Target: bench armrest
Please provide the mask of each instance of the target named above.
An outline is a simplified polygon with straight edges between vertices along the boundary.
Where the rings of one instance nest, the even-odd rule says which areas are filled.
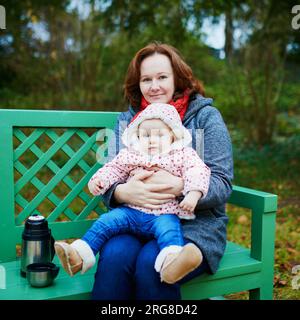
[[[261,261],[268,261],[273,263],[274,257],[275,233],[275,225],[277,206],[277,195],[243,187],[237,186],[233,186],[233,191],[228,203],[249,209],[252,211],[251,224],[251,257]]]
[[[257,214],[264,214],[269,212],[273,212],[277,210],[277,195],[256,190],[248,188],[237,186],[233,186],[233,191],[230,198],[228,202],[235,205],[257,211]]]

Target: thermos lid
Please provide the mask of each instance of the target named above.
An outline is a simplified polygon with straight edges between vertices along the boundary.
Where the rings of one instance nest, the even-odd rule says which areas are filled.
[[[33,221],[40,221],[46,219],[41,215],[33,214],[35,215],[30,216],[28,219],[28,220]]]
[[[48,227],[48,222],[43,216],[35,214],[33,215],[32,215],[26,220],[23,234],[23,238],[26,237],[24,238],[35,236],[44,236],[49,235],[50,231]]]

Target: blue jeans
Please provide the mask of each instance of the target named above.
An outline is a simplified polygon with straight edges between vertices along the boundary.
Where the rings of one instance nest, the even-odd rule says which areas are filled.
[[[145,213],[125,206],[121,206],[112,210],[108,213],[101,215],[83,237],[82,239],[88,243],[95,255],[99,252],[103,245],[112,237],[119,234],[130,233],[149,240],[154,238],[156,239],[160,250],[168,246],[173,245],[183,246],[184,242],[182,234],[180,219],[176,214],[164,214],[156,216],[152,214]]]
[[[167,284],[160,281],[160,274],[154,270],[154,263],[160,249],[156,240],[145,241],[137,236],[128,234],[118,235],[113,237],[105,243],[101,250],[94,284],[92,292],[92,300],[181,300],[180,285],[197,276],[203,273],[208,272],[209,268],[205,256],[201,265],[178,282],[174,284]],[[184,244],[190,241],[184,239]]]

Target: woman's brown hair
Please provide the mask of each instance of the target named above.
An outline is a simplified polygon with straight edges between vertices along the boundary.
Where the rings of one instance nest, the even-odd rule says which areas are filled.
[[[170,45],[157,42],[153,42],[138,51],[130,63],[127,72],[124,87],[124,95],[126,100],[135,108],[139,108],[141,100],[141,93],[139,85],[140,81],[140,67],[143,60],[148,57],[157,53],[166,55],[170,59],[174,74],[175,88],[173,99],[176,100],[181,97],[186,89],[190,89],[190,94],[197,93],[204,95],[204,89],[201,82],[193,76],[192,70],[182,58],[178,50]]]

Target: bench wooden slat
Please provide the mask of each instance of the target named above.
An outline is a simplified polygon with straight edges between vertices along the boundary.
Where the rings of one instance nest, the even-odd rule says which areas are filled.
[[[258,271],[254,273],[246,274],[241,274],[230,277],[216,279],[213,281],[202,281],[201,283],[187,284],[182,286],[181,291],[183,299],[196,300],[206,299],[211,298],[218,296],[222,296],[233,293],[238,292],[255,289],[259,287],[261,283],[261,275]]]
[[[117,118],[120,112],[109,112],[101,111],[97,112],[89,111],[75,111],[53,110],[33,110],[1,109],[1,118],[5,121],[8,126],[23,127],[37,127],[70,128],[75,127],[104,128],[109,128],[113,129]]]
[[[6,272],[6,290],[0,290],[0,299],[6,300],[7,299],[36,299],[40,300],[47,299],[56,299],[72,297],[88,298],[93,285],[94,278],[94,274],[96,270],[96,265],[84,275],[77,274],[73,277],[69,277],[61,267],[59,274],[53,286],[45,288],[34,288],[30,287],[26,279],[20,276],[20,260],[16,260],[2,264],[5,268]],[[190,281],[182,287],[183,294],[188,296],[189,289],[195,286],[202,287],[202,283],[219,279],[231,278],[236,272],[237,268],[239,269],[239,273],[246,275],[259,272],[262,263],[251,258],[248,249],[244,249],[240,246],[229,242],[217,274],[213,275],[203,275]],[[57,257],[53,261],[59,265]]]
[[[26,151],[33,145],[35,141],[39,139],[40,137],[46,130],[41,128],[37,128],[31,135],[27,137],[20,129],[15,129],[14,131],[14,135],[22,142],[16,149],[14,153],[14,160],[15,162],[20,158],[22,154]]]

